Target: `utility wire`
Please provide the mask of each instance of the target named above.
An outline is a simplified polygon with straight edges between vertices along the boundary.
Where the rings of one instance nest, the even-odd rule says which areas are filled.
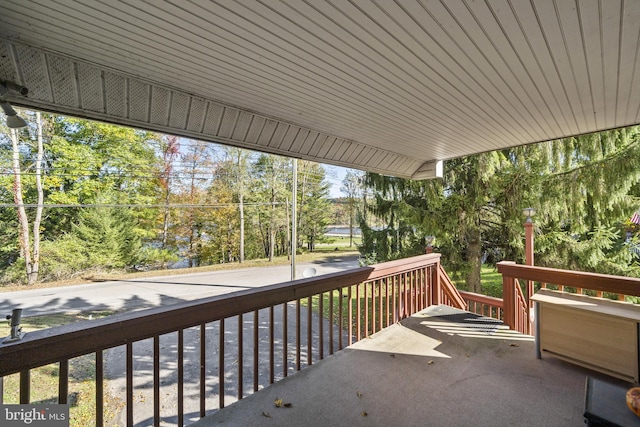
[[[172,204],[168,205],[160,204],[18,204],[0,203],[0,207],[17,207],[34,208],[38,207],[49,208],[81,208],[85,207],[102,208],[165,208],[167,207],[171,209],[176,208],[214,208],[219,209],[239,206],[239,203],[211,204]],[[285,205],[285,202],[258,202],[254,203],[243,203],[244,207],[261,206]]]

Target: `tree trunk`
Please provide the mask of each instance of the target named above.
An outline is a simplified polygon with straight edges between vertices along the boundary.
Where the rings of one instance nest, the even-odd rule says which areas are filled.
[[[21,172],[19,159],[18,136],[16,129],[10,129],[13,153],[12,162],[14,178],[14,202],[17,206],[17,210],[19,226],[19,242],[21,253],[25,260],[27,280],[29,285],[34,283],[33,269],[28,218],[25,210],[22,193]]]
[[[352,205],[350,205],[349,210],[350,211],[349,218],[349,247],[353,247],[353,234],[354,220],[353,209]],[[351,200],[349,203],[352,204]]]
[[[29,284],[37,283],[39,272],[40,240],[40,227],[42,218],[44,195],[41,176],[42,174],[42,165],[44,150],[43,146],[42,125],[42,121],[41,112],[36,112],[37,122],[37,140],[38,148],[36,166],[36,177],[37,203],[36,214],[33,226],[33,242],[32,265],[32,270],[29,278],[28,279]]]
[[[238,149],[237,156],[237,180],[238,188],[239,210],[239,229],[239,263],[243,263],[245,258],[245,230],[244,203],[244,180],[245,178],[244,167],[242,163],[242,152]]]
[[[287,237],[288,235],[287,256],[287,260],[291,260],[292,255],[292,251],[291,249],[292,245],[291,236],[292,236],[291,231],[292,226],[291,228],[292,219],[290,218],[289,207],[289,202],[288,197],[285,202],[286,218],[287,227],[286,232]]]
[[[269,254],[268,256],[269,262],[272,262],[274,257],[275,243],[275,191],[272,185],[271,209],[270,221],[269,228]]]
[[[480,230],[469,230],[468,239],[467,256],[470,268],[469,274],[467,278],[467,284],[471,292],[477,293],[481,293],[481,252],[482,250]]]
[[[240,217],[239,224],[239,263],[243,263],[245,255],[245,226],[244,207],[243,202],[244,198],[242,192],[240,192],[239,197],[239,213]]]
[[[170,216],[169,202],[170,194],[168,187],[167,187],[165,195],[164,217],[163,220],[162,246],[162,249],[165,249],[167,245],[168,228],[169,224]],[[164,268],[164,261],[163,266]]]

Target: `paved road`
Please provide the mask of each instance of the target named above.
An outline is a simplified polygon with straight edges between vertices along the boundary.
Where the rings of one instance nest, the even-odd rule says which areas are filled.
[[[73,312],[95,310],[133,310],[197,299],[278,283],[290,280],[291,266],[275,266],[222,271],[116,281],[52,288],[0,293],[0,317],[10,313],[13,308],[23,308],[23,317],[38,315],[48,313]],[[358,267],[357,257],[343,257],[331,262],[322,262],[297,264],[296,277],[301,278],[305,268],[315,268],[318,275],[336,272]]]

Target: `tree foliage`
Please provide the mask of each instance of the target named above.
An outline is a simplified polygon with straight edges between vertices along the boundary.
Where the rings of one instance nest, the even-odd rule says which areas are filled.
[[[79,119],[45,114],[45,129],[42,170],[42,202],[38,198],[35,171],[38,149],[35,133],[35,113],[21,112],[31,125],[21,132],[17,155],[19,171],[16,175],[12,166],[14,152],[7,128],[0,128],[0,202],[7,207],[0,207],[0,283],[25,283],[26,258],[19,245],[18,222],[14,200],[14,178],[19,175],[22,186],[26,217],[31,225],[36,217],[36,205],[44,207],[42,221],[38,229],[42,234],[40,280],[55,280],[103,271],[202,265],[240,261],[244,258],[272,257],[288,253],[290,246],[287,224],[291,217],[291,163],[289,159],[206,143]],[[328,187],[322,166],[308,162],[302,162],[298,193],[298,214],[303,237],[312,246],[323,233],[330,215],[328,205]]]
[[[628,219],[639,206],[640,158],[639,127],[632,127],[491,152],[447,161],[443,179],[417,182],[368,174],[364,183],[374,192],[374,199],[367,211],[384,220],[385,226],[374,230],[363,221],[363,253],[369,257],[375,252],[375,260],[393,259],[423,252],[425,236],[432,235],[447,267],[465,278],[469,289],[480,292],[480,263],[504,260],[523,261],[523,207],[536,207],[536,264],[541,265],[606,273],[636,275],[640,273],[636,259],[627,242]]]

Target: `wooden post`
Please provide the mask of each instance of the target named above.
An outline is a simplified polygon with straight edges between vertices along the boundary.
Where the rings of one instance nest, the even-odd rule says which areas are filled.
[[[525,230],[525,264],[529,266],[534,266],[534,225],[530,216],[528,217],[524,224]],[[533,302],[531,299],[534,293],[534,282],[531,280],[527,280],[526,285],[526,298],[528,310],[527,311],[528,331],[534,331],[533,324],[535,315],[534,313]]]
[[[524,224],[525,230],[525,264],[530,266],[534,266],[534,235],[533,231],[534,225],[530,217]]]
[[[431,305],[438,305],[442,303],[440,295],[441,295],[440,282],[440,262],[439,261],[432,266],[431,277]]]
[[[515,287],[516,285],[515,278],[503,276],[503,310],[504,322],[511,330],[515,330],[517,322],[516,321],[517,316],[516,315],[516,302]]]
[[[516,282],[514,277],[510,277],[503,274],[503,322],[512,330],[516,330],[516,299],[515,290]],[[511,264],[516,264],[513,262],[508,262]]]

